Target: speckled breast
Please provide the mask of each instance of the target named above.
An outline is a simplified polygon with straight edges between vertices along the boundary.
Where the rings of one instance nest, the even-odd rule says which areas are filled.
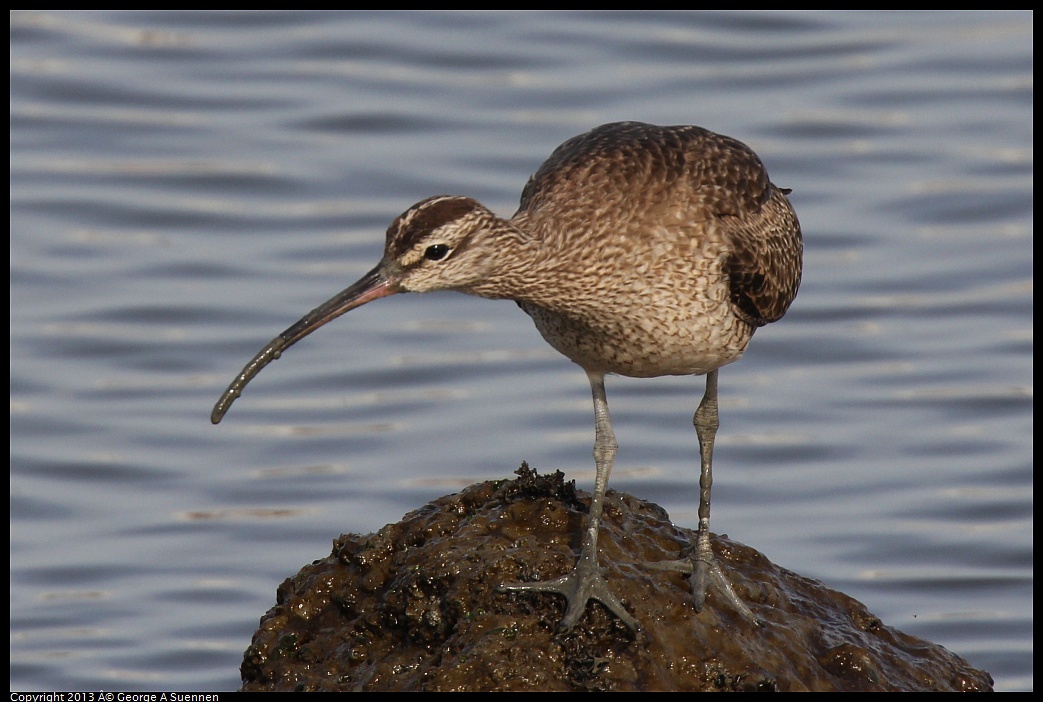
[[[704,237],[648,237],[651,249],[642,253],[627,251],[626,266],[619,266],[620,256],[603,248],[587,262],[597,273],[561,283],[573,289],[559,299],[537,302],[519,301],[518,305],[532,317],[538,330],[551,346],[584,368],[635,377],[703,374],[740,359],[755,328],[735,315],[729,299],[727,277],[721,272],[726,249]]]

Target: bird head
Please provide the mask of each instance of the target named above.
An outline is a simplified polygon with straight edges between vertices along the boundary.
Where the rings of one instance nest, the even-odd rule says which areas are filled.
[[[248,382],[291,345],[341,315],[373,300],[400,292],[426,292],[438,290],[465,290],[485,279],[495,262],[495,250],[481,244],[482,236],[494,236],[497,229],[511,226],[474,200],[466,197],[436,196],[417,203],[394,220],[387,232],[384,255],[378,265],[353,284],[307,314],[264,347],[243,369],[221,397],[212,411],[211,421],[218,424]]]
[[[483,245],[507,224],[474,199],[457,196],[435,196],[415,204],[394,220],[388,229],[383,260],[378,267],[386,278],[402,292],[427,292],[439,290],[464,290],[487,277],[495,264],[496,246]]]

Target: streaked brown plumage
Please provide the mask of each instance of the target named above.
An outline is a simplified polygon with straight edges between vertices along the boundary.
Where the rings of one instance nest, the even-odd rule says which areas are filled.
[[[639,377],[706,374],[708,386],[694,418],[701,450],[699,538],[691,555],[654,567],[692,573],[696,607],[700,609],[711,576],[729,600],[752,622],[758,619],[735,594],[713,556],[709,540],[709,507],[713,442],[717,427],[717,369],[740,358],[756,328],[782,317],[797,294],[802,268],[802,241],[798,220],[783,191],[772,184],[758,157],[741,142],[694,126],[662,127],[628,122],[604,125],[563,143],[526,183],[518,210],[509,221],[498,217],[474,199],[440,195],[419,202],[397,218],[388,229],[383,260],[362,279],[310,313],[266,346],[243,370],[215,406],[211,420],[217,424],[246,384],[285,348],[344,312],[388,294],[452,289],[484,297],[514,299],[531,317],[547,342],[587,371],[595,403],[597,478],[581,554],[573,571],[554,582],[507,585],[505,589],[551,591],[565,595],[569,605],[561,626],[570,628],[582,616],[589,598],[598,600],[634,629],[638,624],[604,583],[597,564],[597,536],[608,479],[616,451],[603,385],[606,372]]]

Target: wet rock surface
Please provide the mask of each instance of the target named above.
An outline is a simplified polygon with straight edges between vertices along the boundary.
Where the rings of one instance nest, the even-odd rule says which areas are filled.
[[[754,628],[711,588],[703,612],[694,613],[687,576],[644,568],[641,563],[678,558],[695,533],[672,524],[663,509],[623,493],[610,492],[599,542],[601,566],[608,583],[643,628],[635,634],[594,601],[572,631],[558,631],[566,600],[556,594],[499,592],[503,583],[552,579],[568,572],[575,560],[590,498],[558,474],[539,476],[523,465],[515,480],[482,483],[437,500],[368,536],[344,535],[335,541],[331,556],[305,567],[278,588],[277,603],[263,618],[242,665],[243,691],[714,691],[891,691],[991,691],[992,678],[943,648],[885,626],[855,600],[777,566],[756,551],[722,536],[713,538],[715,551],[737,592],[765,624]]]

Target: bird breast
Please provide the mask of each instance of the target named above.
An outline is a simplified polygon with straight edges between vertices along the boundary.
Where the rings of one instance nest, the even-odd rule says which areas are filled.
[[[660,227],[639,237],[606,235],[600,238],[601,245],[585,252],[581,261],[563,264],[558,272],[553,261],[548,261],[545,268],[528,271],[532,277],[546,282],[531,287],[528,295],[514,297],[521,308],[532,317],[538,330],[551,346],[584,368],[636,377],[703,374],[741,358],[755,327],[736,317],[730,301],[727,277],[722,269],[729,250],[706,223],[695,236],[687,227]]]

